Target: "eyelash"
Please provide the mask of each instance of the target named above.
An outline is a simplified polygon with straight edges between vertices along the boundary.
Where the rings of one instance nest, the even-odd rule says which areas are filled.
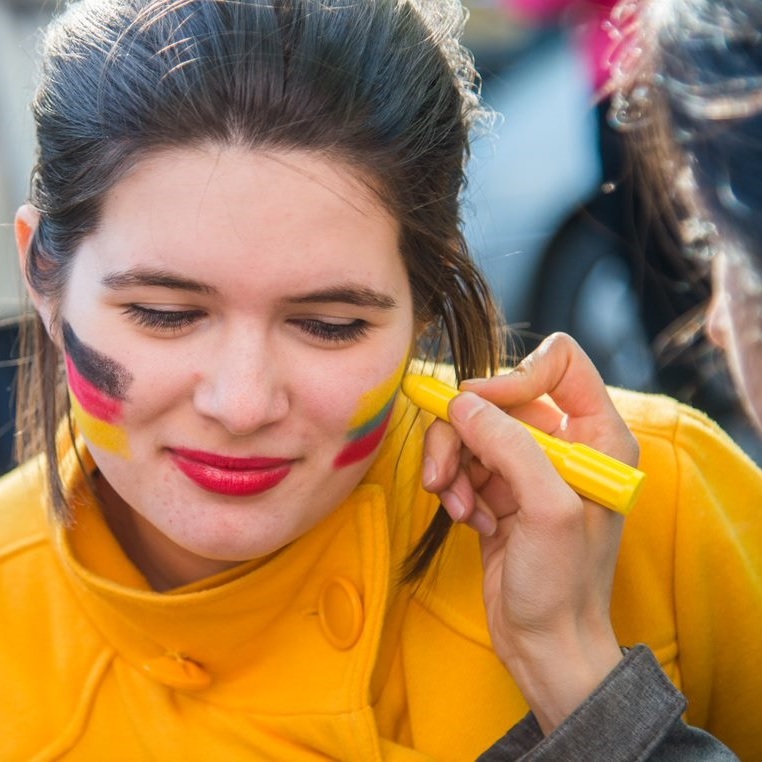
[[[369,328],[368,323],[360,318],[348,323],[331,323],[319,320],[309,319],[302,319],[295,322],[304,332],[323,341],[337,343],[349,343],[366,335]]]
[[[134,304],[126,306],[125,311],[139,326],[151,329],[178,332],[191,325],[205,315],[201,310],[157,310]],[[333,323],[312,319],[302,319],[293,321],[302,330],[309,335],[329,343],[349,343],[358,339],[367,334],[369,327],[365,320],[357,319],[349,323]]]
[[[158,310],[132,304],[126,307],[125,311],[139,326],[159,330],[178,332],[191,325],[205,314],[199,310]]]

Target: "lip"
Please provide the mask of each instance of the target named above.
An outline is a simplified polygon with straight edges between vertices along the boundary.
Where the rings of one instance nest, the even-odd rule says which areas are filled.
[[[249,496],[261,493],[273,488],[287,476],[291,469],[293,461],[285,459],[256,457],[250,458],[241,458],[194,450],[180,448],[169,451],[173,462],[182,473],[203,489],[216,494],[239,497]]]

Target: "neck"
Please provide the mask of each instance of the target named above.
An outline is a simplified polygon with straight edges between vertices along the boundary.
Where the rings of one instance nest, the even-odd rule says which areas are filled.
[[[163,592],[181,587],[218,574],[238,565],[240,561],[229,561],[203,558],[185,549],[173,542],[124,501],[104,478],[98,474],[96,480],[98,495],[106,522],[127,556],[145,577],[155,591]]]

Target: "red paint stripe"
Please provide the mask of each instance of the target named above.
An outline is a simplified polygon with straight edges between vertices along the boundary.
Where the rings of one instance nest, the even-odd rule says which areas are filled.
[[[65,355],[69,387],[79,402],[83,409],[96,418],[111,423],[117,422],[121,418],[122,408],[121,401],[111,397],[95,386],[80,374],[70,356]]]
[[[374,451],[382,439],[391,418],[392,410],[390,409],[388,414],[381,422],[376,429],[370,432],[358,439],[352,441],[339,453],[334,462],[334,467],[338,468],[347,466],[364,459]]]

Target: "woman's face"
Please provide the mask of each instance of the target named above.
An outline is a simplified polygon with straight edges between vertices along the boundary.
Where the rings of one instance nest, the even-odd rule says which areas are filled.
[[[101,225],[78,249],[61,310],[61,329],[75,414],[101,474],[107,518],[127,550],[157,586],[169,587],[206,576],[240,561],[269,555],[312,528],[352,491],[366,471],[383,433],[414,337],[413,307],[406,269],[398,249],[398,227],[374,195],[348,167],[308,153],[267,153],[241,149],[212,147],[166,151],[146,159],[107,196]]]
[[[707,333],[712,342],[725,351],[731,374],[747,412],[757,426],[762,432],[762,328],[762,285],[758,276],[744,257],[735,253],[720,252],[714,256],[712,274],[712,299],[707,320]]]

